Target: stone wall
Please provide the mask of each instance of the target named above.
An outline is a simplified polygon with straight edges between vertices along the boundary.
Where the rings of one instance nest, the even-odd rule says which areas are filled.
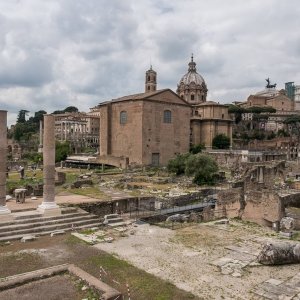
[[[165,90],[144,98],[135,98],[131,99],[130,96],[118,99],[114,101],[99,106],[100,117],[100,156],[125,157],[129,159],[129,164],[142,165],[150,165],[153,163],[152,158],[152,154],[159,155],[159,165],[166,165],[169,160],[179,153],[185,153],[189,151],[190,121],[191,108],[175,94],[169,90]],[[170,122],[164,122],[164,111],[171,111],[171,118]],[[120,116],[121,112],[126,114],[126,120],[120,121]]]
[[[284,179],[285,165],[283,161],[278,163],[268,164],[249,165],[242,177],[240,181],[235,183],[232,188],[218,193],[217,209],[226,211],[227,217],[239,217],[245,220],[249,220],[262,225],[267,225],[271,226],[273,222],[280,221],[285,214],[284,205],[284,199],[278,194],[278,190],[274,186],[277,180]]]
[[[216,207],[216,211],[219,211],[224,212],[225,216],[229,218],[234,218],[241,217],[241,208],[245,205],[241,202],[243,201],[242,194],[242,188],[232,188],[227,190],[221,191],[218,194],[218,198]]]

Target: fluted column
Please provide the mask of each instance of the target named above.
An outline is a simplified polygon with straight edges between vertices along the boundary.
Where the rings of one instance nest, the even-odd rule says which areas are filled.
[[[60,214],[59,206],[55,202],[55,117],[52,115],[44,115],[44,125],[43,148],[43,178],[44,182],[43,189],[43,201],[41,205],[39,205],[38,210],[44,213],[49,213]]]
[[[6,186],[7,156],[7,111],[0,110],[0,221],[1,221],[8,215],[10,215],[11,211],[7,208],[6,203]]]

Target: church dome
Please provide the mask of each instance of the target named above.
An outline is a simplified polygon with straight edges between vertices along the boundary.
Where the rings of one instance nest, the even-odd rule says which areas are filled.
[[[198,73],[197,72],[196,68],[196,64],[193,60],[193,55],[188,65],[189,66],[188,71],[180,80],[177,86],[177,94],[183,99],[192,104],[198,104],[206,101],[207,91],[207,87],[205,82],[202,76]]]
[[[196,63],[192,61],[189,64],[189,68],[188,72],[184,75],[183,76],[179,82],[179,86],[182,82],[184,85],[188,85],[192,83],[193,82],[197,85],[201,85],[204,83],[205,85],[205,82],[202,76],[196,72]]]

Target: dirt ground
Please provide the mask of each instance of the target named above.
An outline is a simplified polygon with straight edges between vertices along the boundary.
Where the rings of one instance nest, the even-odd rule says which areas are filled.
[[[61,264],[70,263],[74,264],[99,279],[100,269],[103,267],[106,273],[103,276],[103,281],[118,290],[125,295],[127,295],[127,282],[131,288],[131,299],[160,300],[174,300],[191,299],[198,300],[199,298],[185,291],[179,289],[170,283],[145,272],[96,248],[82,242],[69,234],[52,237],[47,236],[39,238],[33,242],[23,243],[16,241],[9,245],[0,245],[0,279],[4,277],[36,270]],[[55,298],[38,298],[42,299],[73,300],[77,298],[73,296],[74,292],[68,284],[67,287],[70,293],[66,297],[62,288],[57,289],[53,288],[53,294],[58,296]],[[38,290],[33,290],[32,286],[24,286],[24,290],[17,290],[16,295],[24,292],[27,295],[33,294]],[[5,297],[0,294],[0,299],[10,299],[9,295],[3,294]],[[83,297],[79,299],[93,299],[90,297]],[[51,293],[51,289],[46,288],[47,293]],[[44,289],[40,289],[41,294]],[[52,287],[57,285],[53,283]],[[18,299],[24,299],[20,297]]]
[[[80,286],[76,286],[76,282],[70,276],[66,275],[59,276],[54,276],[50,278],[42,279],[35,282],[31,282],[15,288],[0,292],[0,299],[19,300],[39,300],[44,299],[51,300],[64,299],[68,299],[81,300],[87,297],[85,290],[81,290]]]
[[[108,244],[101,243],[93,247],[109,252],[143,270],[171,282],[180,288],[196,295],[201,299],[254,299],[254,295],[250,291],[258,284],[271,278],[282,280],[286,280],[297,274],[300,270],[299,264],[278,266],[263,266],[253,262],[238,271],[221,273],[221,269],[215,262],[223,259],[229,254],[240,263],[246,256],[255,257],[254,252],[259,251],[264,243],[275,239],[275,233],[269,230],[250,223],[233,222],[228,226],[210,225],[206,223],[184,228],[176,231],[146,224],[140,225],[134,228],[135,234]],[[249,249],[248,254],[230,250],[226,248]]]

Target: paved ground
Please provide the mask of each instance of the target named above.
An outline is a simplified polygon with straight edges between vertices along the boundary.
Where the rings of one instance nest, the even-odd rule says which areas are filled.
[[[58,195],[55,197],[57,205],[58,204],[70,204],[89,203],[96,202],[101,200],[85,196],[72,194],[68,194],[66,195]],[[26,198],[26,199],[25,203],[16,203],[15,199],[12,199],[6,202],[8,207],[11,211],[27,209],[36,209],[42,202],[42,197],[38,197],[37,200],[31,200],[31,198]]]
[[[269,239],[262,237],[265,230],[261,228],[253,230],[236,226],[228,230],[202,224],[177,231],[175,231],[145,224],[134,227],[135,234],[108,244],[103,243],[93,246],[126,260],[137,267],[164,279],[168,280],[184,290],[189,291],[203,299],[254,299],[258,294],[252,293],[258,285],[271,278],[275,278],[284,281],[288,280],[299,272],[299,265],[279,266],[274,267],[258,265],[255,260],[263,243]]]

